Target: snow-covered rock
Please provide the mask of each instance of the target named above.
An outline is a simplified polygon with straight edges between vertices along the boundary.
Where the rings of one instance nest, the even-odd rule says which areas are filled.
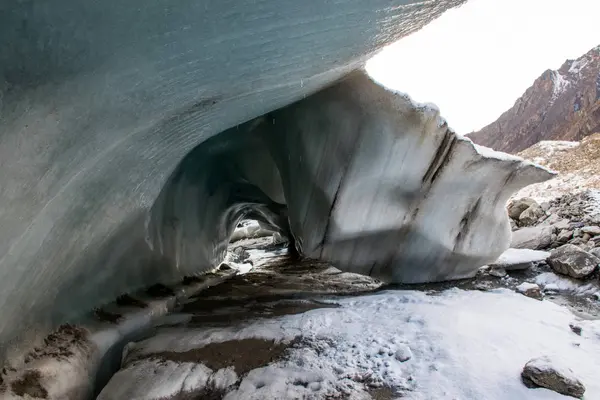
[[[405,362],[411,359],[412,357],[412,352],[409,346],[405,345],[407,344],[399,344],[397,349],[394,355],[395,359],[401,362]]]
[[[552,242],[552,237],[553,231],[551,226],[537,225],[539,226],[523,228],[513,232],[510,247],[520,249],[531,249],[536,250],[548,248]]]
[[[546,388],[561,394],[577,398],[581,398],[584,394],[585,388],[583,384],[574,374],[570,369],[558,366],[556,362],[547,357],[539,357],[529,361],[523,369],[522,374],[523,378],[532,382],[536,385],[541,387]]]
[[[537,299],[541,299],[542,297],[542,293],[540,288],[538,284],[525,282],[517,286],[516,289],[517,292],[529,297]]]
[[[600,259],[576,246],[571,244],[566,244],[552,251],[551,255],[547,261],[554,271],[558,273],[580,279],[586,277],[592,273],[600,263]]]
[[[545,261],[550,255],[550,253],[545,251],[540,251],[528,249],[517,249],[509,248],[495,261],[488,265],[493,268],[502,268],[506,270],[518,270],[530,268],[535,263]]]

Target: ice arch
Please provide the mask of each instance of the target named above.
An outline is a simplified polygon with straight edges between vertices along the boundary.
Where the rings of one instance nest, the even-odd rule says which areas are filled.
[[[10,348],[27,342],[56,324],[71,320],[122,293],[206,270],[219,260],[231,224],[247,211],[294,237],[303,254],[334,260],[346,268],[395,280],[414,281],[451,278],[471,273],[474,266],[502,251],[508,234],[501,205],[510,192],[547,174],[515,160],[484,159],[468,142],[456,139],[432,110],[415,107],[406,99],[385,91],[358,73],[315,96],[311,96],[360,67],[377,49],[414,31],[463,0],[348,0],[299,2],[295,0],[223,1],[190,0],[62,1],[11,1],[0,4],[0,223],[0,359]],[[458,171],[479,177],[464,182],[463,195],[453,195],[451,179]],[[239,144],[251,146],[262,156],[249,160]],[[439,197],[455,208],[438,207]],[[348,219],[347,214],[358,206],[361,212]],[[497,233],[481,233],[485,224]],[[428,237],[431,227],[441,234]]]

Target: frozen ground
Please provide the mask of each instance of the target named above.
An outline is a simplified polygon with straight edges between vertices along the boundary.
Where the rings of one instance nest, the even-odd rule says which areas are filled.
[[[571,368],[587,388],[586,399],[600,399],[600,384],[595,373],[600,367],[600,321],[579,321],[565,308],[547,301],[539,301],[505,290],[490,292],[449,290],[437,295],[429,295],[423,292],[398,290],[364,296],[329,300],[337,304],[339,308],[319,308],[299,314],[257,320],[225,327],[189,328],[165,328],[154,337],[130,347],[129,356],[133,362],[116,377],[114,390],[121,388],[134,371],[138,377],[140,365],[147,375],[151,369],[139,360],[168,350],[183,354],[218,342],[241,341],[251,338],[265,339],[289,345],[284,356],[280,359],[249,371],[245,376],[237,377],[229,366],[216,371],[190,363],[182,365],[169,364],[168,383],[163,376],[145,379],[145,396],[132,398],[157,399],[175,395],[183,391],[201,391],[209,381],[222,377],[218,384],[228,386],[225,399],[316,399],[337,398],[368,399],[385,388],[386,398],[421,399],[559,399],[564,397],[545,389],[529,389],[521,383],[520,373],[525,363],[533,357],[548,356],[566,368]],[[576,335],[569,326],[574,323],[583,328],[581,336]],[[183,369],[179,372],[190,379],[176,379],[172,375],[177,368]],[[192,369],[203,378],[193,381]]]
[[[488,276],[452,285],[470,289],[466,290],[440,285],[414,290],[400,289],[377,291],[381,283],[353,274],[344,274],[322,263],[281,264],[282,255],[259,250],[250,250],[250,260],[254,265],[246,274],[208,290],[183,307],[178,319],[183,322],[160,327],[152,337],[129,346],[126,351],[123,369],[115,375],[98,399],[181,399],[185,398],[266,399],[456,399],[467,400],[560,399],[565,397],[545,389],[528,389],[521,380],[522,367],[532,358],[548,356],[561,368],[570,368],[587,387],[585,399],[600,399],[600,382],[595,375],[600,367],[600,320],[578,318],[568,308],[547,300],[539,301],[497,286],[514,288],[523,282],[533,282],[575,295],[590,295],[595,286],[580,288],[550,273],[540,274],[536,268],[501,279]],[[581,337],[572,331],[573,324],[582,328]]]

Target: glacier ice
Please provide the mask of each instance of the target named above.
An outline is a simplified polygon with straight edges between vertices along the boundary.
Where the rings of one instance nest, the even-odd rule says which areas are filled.
[[[377,49],[416,30],[462,0],[393,0],[314,2],[310,7],[292,0],[230,1],[132,2],[58,1],[52,3],[15,1],[0,7],[0,71],[0,360],[25,346],[34,346],[49,329],[67,321],[76,321],[82,314],[123,294],[160,282],[167,283],[210,270],[223,259],[230,235],[241,218],[250,217],[290,238],[303,255],[331,261],[344,270],[401,282],[435,281],[469,276],[508,247],[510,232],[503,205],[514,190],[549,177],[549,172],[515,159],[480,154],[471,142],[452,133],[434,108],[414,104],[407,97],[379,86],[358,70]]]

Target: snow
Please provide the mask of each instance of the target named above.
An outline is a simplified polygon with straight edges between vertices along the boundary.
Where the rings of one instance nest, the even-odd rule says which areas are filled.
[[[550,169],[531,161],[526,160],[521,157],[498,151],[494,150],[491,148],[480,145],[473,142],[468,138],[463,136],[457,135],[457,139],[460,140],[470,142],[474,148],[477,154],[489,159],[494,159],[502,161],[511,161],[520,162],[528,166],[533,166],[546,171],[552,174],[556,174],[556,172]]]
[[[583,59],[573,61],[570,67],[568,72],[571,74],[579,74],[579,73],[589,62],[590,61],[586,58],[581,58]]]
[[[552,100],[556,100],[567,88],[569,86],[570,82],[563,77],[558,71],[553,71],[553,79],[554,83]]]
[[[550,290],[562,292],[567,292],[576,295],[592,295],[598,290],[598,286],[593,283],[583,283],[580,281],[555,274],[555,273],[549,272],[538,275],[535,279],[535,282],[546,290]]]
[[[395,388],[408,400],[443,399],[478,399],[495,400],[518,399],[563,399],[557,393],[544,389],[528,389],[521,381],[520,374],[525,363],[536,357],[546,356],[571,369],[587,388],[586,398],[600,398],[600,383],[595,375],[600,367],[600,321],[577,321],[583,329],[581,337],[574,335],[568,326],[576,319],[566,308],[547,301],[535,301],[510,291],[501,289],[490,292],[452,290],[435,295],[414,291],[388,291],[366,296],[335,299],[341,307],[318,309],[301,314],[243,323],[230,327],[211,327],[182,330],[164,328],[155,336],[131,347],[130,351],[137,356],[167,349],[171,351],[184,351],[213,342],[255,337],[287,342],[296,337],[302,337],[301,345],[291,348],[286,358],[249,372],[241,381],[239,387],[226,396],[226,400],[281,398],[325,398],[329,396],[357,399],[370,399],[364,383]],[[408,347],[413,356],[405,362],[398,361],[396,354],[405,352]]]
[[[490,265],[498,265],[505,266],[523,264],[535,262],[545,261],[550,255],[550,253],[545,251],[532,250],[528,249],[520,249],[509,248],[505,252],[501,254],[499,258],[493,263]]]

